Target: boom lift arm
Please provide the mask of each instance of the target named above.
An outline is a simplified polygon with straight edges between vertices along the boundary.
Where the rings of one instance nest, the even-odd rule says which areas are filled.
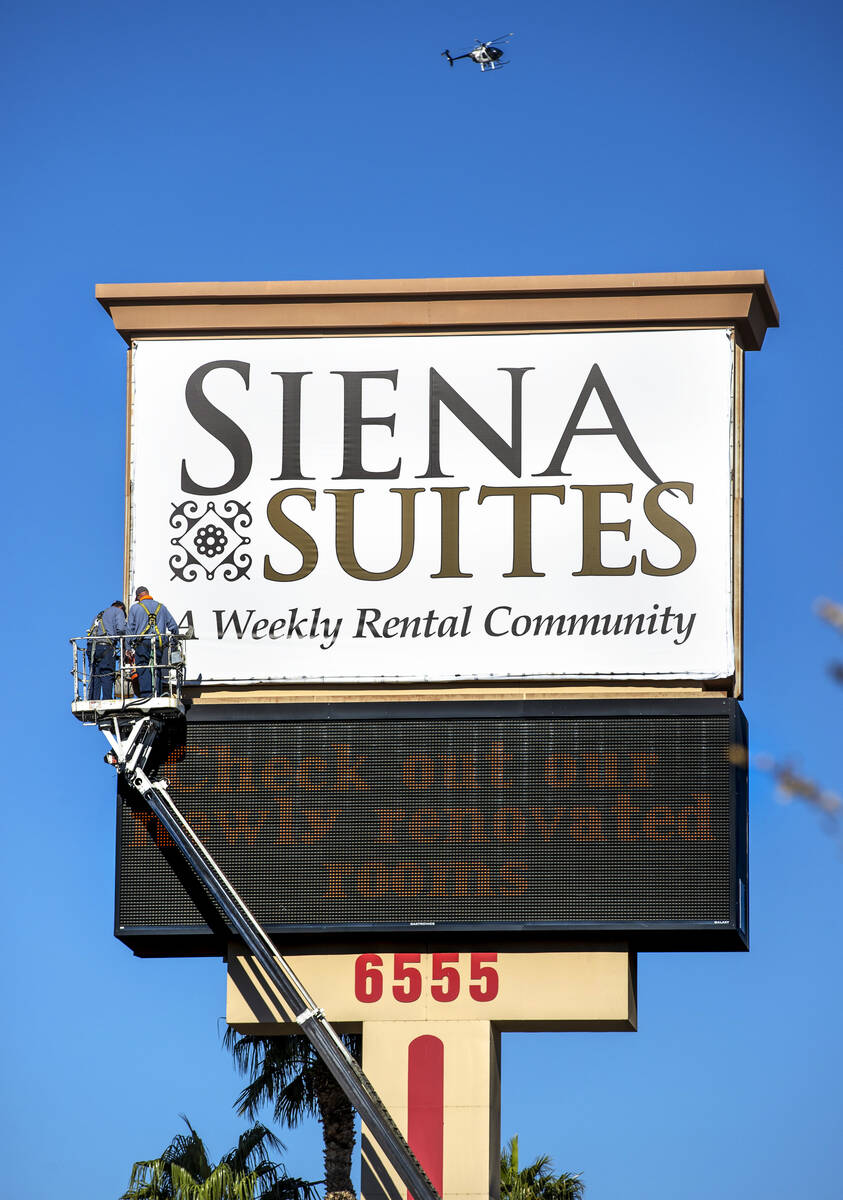
[[[415,1200],[440,1200],[437,1192],[360,1066],[343,1044],[319,1008],[174,803],[165,780],[151,782],[145,771],[161,722],[151,715],[133,719],[128,727],[125,715],[100,721],[100,727],[112,750],[106,757],[138,793],[178,847],[187,862],[224,913],[227,920],[263,968],[265,974],[336,1081],[367,1126],[372,1136]]]

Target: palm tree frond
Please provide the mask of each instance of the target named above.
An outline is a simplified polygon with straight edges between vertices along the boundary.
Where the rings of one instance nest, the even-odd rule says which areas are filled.
[[[223,1034],[224,1047],[231,1052],[238,1071],[249,1079],[234,1103],[238,1113],[254,1121],[266,1105],[271,1105],[275,1121],[294,1127],[306,1116],[317,1116],[322,1123],[326,1193],[350,1190],[351,1157],[355,1139],[354,1112],[348,1100],[316,1054],[308,1039],[302,1035],[270,1037],[250,1034],[242,1035],[228,1027]],[[341,1038],[349,1051],[359,1062],[361,1053],[361,1037],[357,1034],[344,1034]]]
[[[519,1161],[518,1139],[516,1134],[501,1151],[501,1200],[581,1200],[586,1187],[578,1174],[565,1173],[555,1174],[551,1158],[547,1155],[541,1155],[530,1164],[522,1168]]]
[[[272,1131],[258,1122],[241,1134],[235,1147],[222,1157],[216,1167],[210,1162],[203,1141],[184,1116],[189,1133],[176,1135],[159,1158],[135,1162],[132,1170],[129,1185],[120,1200],[318,1200],[316,1184],[288,1176],[283,1165],[272,1160],[269,1151],[283,1150],[283,1145]]]

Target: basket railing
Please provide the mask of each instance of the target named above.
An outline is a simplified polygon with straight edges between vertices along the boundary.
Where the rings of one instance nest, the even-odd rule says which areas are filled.
[[[71,639],[72,657],[73,703],[106,701],[130,703],[145,699],[160,698],[180,701],[185,674],[185,638],[181,635],[100,635],[82,635]]]

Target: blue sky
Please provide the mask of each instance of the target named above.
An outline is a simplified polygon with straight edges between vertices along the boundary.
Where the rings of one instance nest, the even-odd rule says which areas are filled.
[[[754,747],[790,759],[831,788],[841,789],[841,693],[826,669],[843,646],[811,611],[818,595],[842,596],[839,368],[841,14],[832,3],[606,4],[573,8],[549,3],[292,5],[153,2],[135,10],[93,3],[6,8],[3,17],[3,337],[5,635],[3,896],[6,1044],[1,1127],[8,1195],[40,1200],[62,1193],[118,1197],[134,1160],[160,1152],[186,1113],[219,1155],[243,1125],[230,1108],[239,1084],[220,1045],[225,970],[218,960],[138,961],[112,937],[114,790],[97,735],[72,721],[66,643],[121,586],[125,347],[92,296],[95,282],[505,275],[765,268],[783,318],[748,364],[746,492],[746,707]],[[550,1152],[560,1168],[584,1171],[589,1200],[839,1197],[843,863],[839,835],[800,804],[777,805],[769,778],[752,772],[750,955],[641,955],[637,1035],[507,1035],[503,1047],[503,1133],[520,1135],[522,1155]],[[439,51],[514,30],[511,67],[490,77],[463,63],[449,71]],[[284,1132],[291,1171],[319,1175],[318,1132]]]

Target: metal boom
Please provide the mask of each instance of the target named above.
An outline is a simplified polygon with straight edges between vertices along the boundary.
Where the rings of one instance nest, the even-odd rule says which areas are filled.
[[[364,1121],[375,1141],[415,1200],[440,1200],[439,1195],[370,1082],[283,957],[173,801],[166,781],[151,782],[145,771],[160,723],[148,716],[134,722],[124,737],[117,715],[109,723],[103,721],[99,724],[112,749],[117,769],[144,800],[255,958],[336,1082]]]

